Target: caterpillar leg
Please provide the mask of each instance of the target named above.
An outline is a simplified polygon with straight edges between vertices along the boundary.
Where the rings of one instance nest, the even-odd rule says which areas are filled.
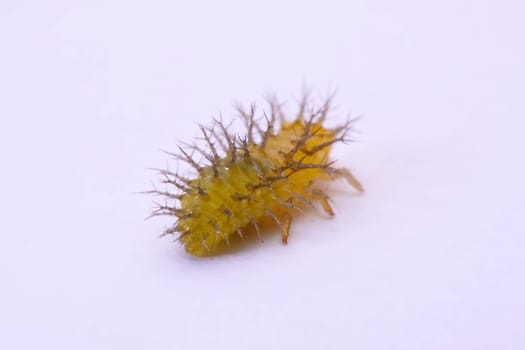
[[[279,210],[278,213],[274,212],[270,210],[266,210],[266,214],[272,218],[279,225],[281,229],[281,235],[283,244],[287,244],[292,218],[290,214],[287,210]]]
[[[334,216],[335,214],[329,202],[330,199],[326,193],[325,193],[321,190],[314,188],[308,188],[307,191],[307,195],[308,199],[320,201],[319,202],[324,211],[330,216]]]
[[[333,179],[340,178],[345,178],[350,185],[360,192],[364,192],[364,189],[360,182],[354,177],[350,170],[349,170],[345,168],[334,168],[328,167],[323,171]]]
[[[287,244],[289,235],[290,228],[291,226],[292,218],[290,214],[286,213],[283,218],[282,223],[281,229],[282,233],[282,240],[283,244]]]

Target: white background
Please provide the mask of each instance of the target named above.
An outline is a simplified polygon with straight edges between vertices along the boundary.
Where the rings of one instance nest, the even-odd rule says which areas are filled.
[[[525,349],[525,268],[524,180],[525,4],[521,1],[264,1],[251,3],[244,1],[48,1],[0,0],[0,240],[0,349]],[[314,212],[296,218],[288,246],[281,246],[277,230],[267,232],[264,242],[215,258],[199,259],[188,256],[180,246],[157,236],[171,221],[144,219],[153,207],[152,198],[133,193],[151,188],[155,175],[144,168],[166,166],[167,158],[158,149],[174,150],[178,140],[188,140],[197,134],[196,122],[207,123],[220,112],[229,118],[233,101],[257,102],[266,91],[275,91],[292,109],[303,82],[321,92],[331,87],[339,88],[334,122],[343,120],[348,112],[362,117],[353,143],[333,150],[340,165],[351,168],[367,190],[359,197],[341,181],[329,186],[337,216],[331,219]]]

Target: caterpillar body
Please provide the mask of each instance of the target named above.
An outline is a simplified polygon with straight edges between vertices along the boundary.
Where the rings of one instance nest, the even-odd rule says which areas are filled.
[[[237,107],[246,129],[245,135],[232,135],[224,121],[215,119],[211,128],[199,125],[202,135],[201,142],[204,146],[195,143],[185,148],[179,147],[179,153],[168,153],[174,157],[190,165],[194,170],[193,176],[184,176],[179,173],[166,170],[159,170],[163,182],[169,189],[164,191],[154,190],[148,192],[165,197],[166,201],[155,210],[152,215],[168,215],[176,217],[176,222],[163,234],[176,234],[188,253],[198,256],[212,255],[229,243],[231,236],[238,235],[243,239],[251,226],[260,236],[260,221],[270,218],[280,226],[282,242],[286,244],[288,240],[293,212],[317,200],[328,215],[334,215],[327,195],[319,188],[318,181],[344,178],[358,191],[363,191],[363,187],[348,169],[335,167],[329,156],[330,149],[335,143],[348,141],[352,120],[333,129],[323,125],[330,110],[330,98],[317,109],[312,108],[305,97],[294,120],[286,121],[279,104],[274,100],[270,101],[269,113],[264,113],[264,125],[256,117],[255,104],[248,111]],[[204,164],[197,160],[197,153],[205,160]]]

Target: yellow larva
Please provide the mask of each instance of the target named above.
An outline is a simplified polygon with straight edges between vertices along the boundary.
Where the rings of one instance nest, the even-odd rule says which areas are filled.
[[[159,206],[153,215],[171,215],[177,218],[173,226],[166,230],[164,234],[176,234],[188,253],[198,256],[211,255],[226,244],[233,235],[245,236],[248,228],[254,227],[258,235],[260,221],[269,218],[276,221],[281,229],[283,243],[287,243],[293,211],[317,200],[328,215],[334,215],[327,196],[318,186],[318,180],[327,180],[343,177],[358,191],[364,190],[348,169],[334,167],[328,156],[333,144],[346,141],[351,125],[350,121],[338,127],[330,129],[323,125],[330,108],[330,98],[318,109],[310,108],[306,97],[301,104],[295,120],[287,122],[276,102],[270,103],[270,111],[264,114],[265,124],[258,122],[254,105],[249,111],[238,108],[246,127],[246,134],[233,136],[221,120],[215,120],[211,127],[200,126],[204,148],[195,144],[185,149],[179,146],[179,153],[171,155],[189,164],[195,171],[195,175],[190,177],[168,171],[160,171],[164,182],[171,190],[150,192],[166,197],[166,203]],[[197,153],[206,160],[206,165],[196,161]],[[279,120],[280,130],[275,130]]]

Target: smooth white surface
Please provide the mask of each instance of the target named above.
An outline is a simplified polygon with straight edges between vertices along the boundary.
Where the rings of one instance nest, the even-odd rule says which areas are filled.
[[[525,7],[522,1],[325,1],[321,2],[241,1],[191,2],[155,1],[0,1],[0,155],[2,172],[0,186],[0,349],[525,349],[525,261],[524,186]],[[358,125],[357,142],[334,150],[334,156],[353,170],[368,192],[358,197],[343,182],[330,186],[337,215],[332,219],[313,214],[296,219],[288,247],[280,245],[278,233],[266,236],[265,243],[218,258],[194,259],[169,240],[156,237],[170,221],[144,219],[152,207],[151,198],[132,193],[148,189],[155,176],[144,168],[166,166],[166,157],[159,149],[175,149],[176,140],[188,140],[197,133],[195,122],[206,123],[221,111],[228,118],[234,100],[249,103],[270,89],[292,102],[304,81],[319,91],[339,87],[337,121],[348,111],[365,116]]]

